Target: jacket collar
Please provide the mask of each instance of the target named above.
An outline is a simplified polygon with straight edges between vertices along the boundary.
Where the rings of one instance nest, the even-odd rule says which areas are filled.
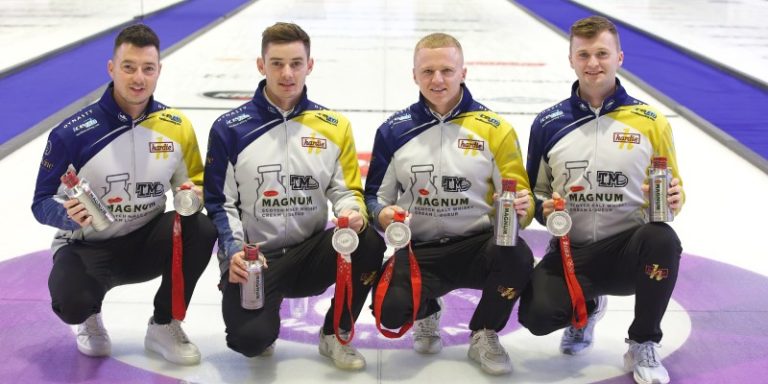
[[[458,105],[451,110],[444,118],[443,121],[448,121],[454,118],[460,114],[469,110],[473,102],[472,96],[466,85],[463,83],[461,84],[462,96]],[[430,108],[426,99],[423,94],[419,93],[419,100],[411,110],[420,117],[420,120],[427,120],[435,118]]]
[[[111,117],[125,124],[131,124],[133,120],[129,114],[123,111],[114,99],[114,83],[110,82],[98,102],[99,106]],[[160,109],[154,100],[154,95],[151,95],[146,108],[142,116],[146,116]]]
[[[613,94],[610,95],[604,99],[600,111],[601,116],[614,110],[620,106],[625,104],[628,97],[629,96],[617,77],[615,80],[616,88]],[[570,100],[574,111],[578,111],[582,114],[591,114],[591,109],[589,103],[578,95],[579,84],[577,80],[572,84],[572,88]]]
[[[266,87],[266,79],[260,80],[260,82],[254,94],[252,101],[254,105],[261,113],[265,113],[269,115],[274,115],[277,117],[283,118],[282,114],[266,97],[264,92]],[[307,96],[307,88],[305,84],[299,101],[285,119],[289,119],[297,115],[306,110],[309,103]]]

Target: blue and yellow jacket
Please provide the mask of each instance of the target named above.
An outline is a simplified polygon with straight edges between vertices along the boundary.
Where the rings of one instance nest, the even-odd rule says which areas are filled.
[[[658,110],[628,95],[617,78],[615,94],[605,99],[600,110],[591,108],[587,102],[578,96],[578,82],[573,83],[571,97],[541,112],[533,121],[529,144],[527,168],[536,198],[536,219],[543,224],[542,201],[550,198],[555,190],[566,199],[566,208],[573,220],[570,237],[574,245],[585,245],[605,238],[647,222],[647,203],[641,188],[647,177],[653,156],[666,156],[673,177],[680,178],[675,152],[671,128],[667,120]]]
[[[219,231],[219,257],[223,271],[227,269],[229,257],[242,249],[243,242],[260,243],[264,252],[295,246],[326,227],[328,220],[328,202],[331,201],[335,216],[345,209],[357,210],[366,218],[359,167],[351,126],[346,118],[307,99],[305,88],[299,103],[285,116],[263,96],[266,80],[262,80],[252,100],[218,118],[211,127],[206,161],[205,192],[205,205],[209,215]]]
[[[511,125],[498,115],[474,100],[466,86],[462,86],[462,97],[458,106],[442,118],[433,113],[422,96],[418,102],[390,117],[378,128],[366,181],[365,199],[372,218],[376,218],[385,206],[395,204],[410,212],[410,223],[413,239],[419,241],[468,236],[492,230],[493,194],[501,192],[501,178],[511,178],[517,180],[517,190],[530,189],[528,178],[525,172],[517,136]],[[527,216],[519,222],[523,228],[533,219],[533,205]]]
[[[53,251],[73,240],[98,241],[129,234],[165,211],[167,191],[173,190],[189,179],[201,186],[203,179],[203,166],[195,134],[190,122],[180,111],[169,108],[151,98],[143,116],[135,120],[121,110],[113,98],[113,87],[111,83],[99,100],[66,119],[50,132],[38,174],[32,207],[33,214],[40,223],[59,228],[53,243]],[[85,178],[96,193],[111,211],[116,220],[105,231],[95,232],[91,226],[84,229],[68,218],[62,205],[54,199],[54,195],[64,195],[60,179],[71,163],[80,178]]]

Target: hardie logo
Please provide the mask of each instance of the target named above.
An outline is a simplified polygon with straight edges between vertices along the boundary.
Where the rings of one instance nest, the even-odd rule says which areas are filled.
[[[315,137],[315,133],[312,133],[311,137],[301,137],[301,143],[302,147],[308,148],[308,153],[315,151],[315,153],[319,154],[321,150],[327,148],[327,140],[322,138]]]
[[[168,159],[168,153],[174,152],[174,142],[169,142],[163,141],[163,137],[158,137],[156,142],[149,142],[149,153],[156,153],[156,159],[161,159],[159,158]]]
[[[659,268],[659,264],[654,264],[652,265],[646,265],[645,270],[645,274],[649,276],[653,280],[661,281],[663,279],[668,277],[669,271],[667,268]]]
[[[612,136],[613,142],[620,143],[619,146],[620,149],[624,148],[626,144],[626,149],[632,149],[634,145],[640,144],[641,137],[640,134],[634,133],[630,133],[628,128],[621,132],[614,132]]]
[[[470,154],[472,156],[476,156],[479,151],[484,151],[485,142],[482,140],[478,140],[474,139],[474,136],[470,134],[467,139],[458,139],[458,148],[464,150],[464,155]]]

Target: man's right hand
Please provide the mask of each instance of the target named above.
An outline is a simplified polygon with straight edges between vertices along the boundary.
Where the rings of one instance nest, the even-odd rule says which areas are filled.
[[[545,220],[555,209],[554,208],[554,200],[556,199],[560,199],[561,197],[558,192],[553,192],[552,199],[545,200],[542,204],[542,213]]]
[[[92,221],[92,216],[88,212],[83,204],[79,200],[75,199],[70,199],[62,203],[62,204],[66,211],[68,218],[75,222],[83,228],[88,227]]]

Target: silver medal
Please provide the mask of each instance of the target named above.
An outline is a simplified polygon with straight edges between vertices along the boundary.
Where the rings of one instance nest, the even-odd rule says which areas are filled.
[[[570,230],[572,225],[572,221],[568,213],[564,211],[555,211],[550,214],[547,219],[546,225],[548,232],[557,237],[561,237],[567,235]]]
[[[411,238],[411,232],[409,226],[401,222],[395,222],[392,223],[386,228],[385,233],[385,242],[387,245],[397,249],[404,247],[410,242]]]
[[[359,244],[359,240],[358,236],[356,232],[350,228],[337,228],[332,237],[332,245],[335,250],[340,254],[345,255],[349,255],[354,252],[357,248]]]
[[[176,212],[183,216],[190,216],[202,210],[202,202],[195,191],[191,189],[181,189],[176,194],[174,198],[174,208]]]

